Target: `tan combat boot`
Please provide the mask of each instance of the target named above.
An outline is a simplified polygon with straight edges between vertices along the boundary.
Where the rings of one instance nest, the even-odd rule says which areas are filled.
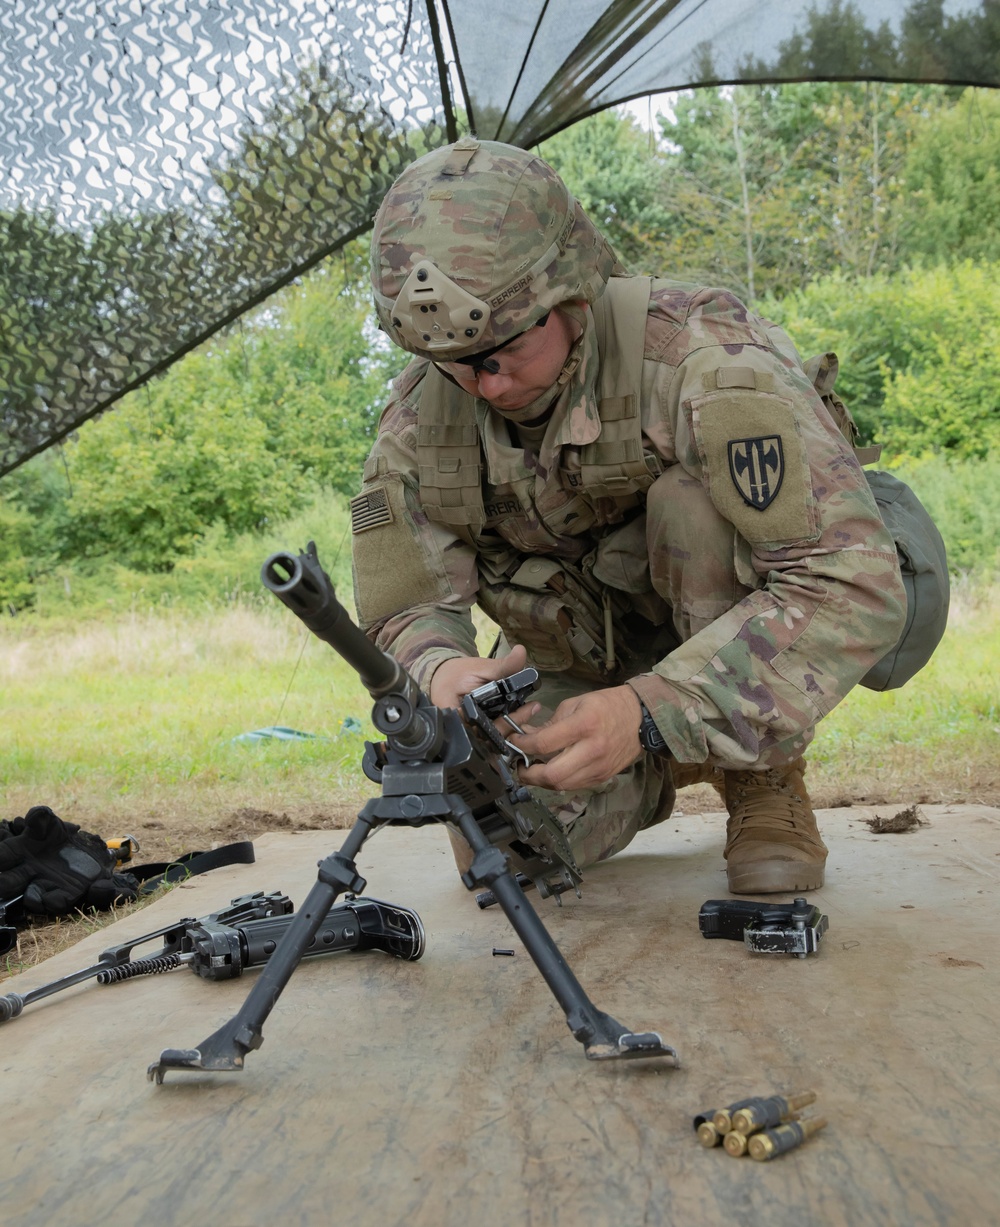
[[[729,816],[725,854],[730,893],[747,895],[815,890],[823,885],[827,850],[820,836],[803,777],[805,762],[802,758],[786,766],[760,771],[723,771],[724,799]]]

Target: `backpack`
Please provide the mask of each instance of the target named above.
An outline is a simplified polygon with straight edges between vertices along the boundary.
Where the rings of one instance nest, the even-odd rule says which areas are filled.
[[[950,582],[945,545],[936,525],[912,489],[893,474],[879,470],[865,470],[865,475],[885,525],[895,544],[906,594],[907,615],[903,630],[894,647],[862,678],[860,684],[872,690],[881,691],[900,688],[928,663],[946,630],[950,595]],[[839,366],[836,354],[828,353],[811,358],[804,367],[826,407],[853,449],[861,465],[878,461],[882,447],[857,447],[858,429],[848,408],[833,389]]]

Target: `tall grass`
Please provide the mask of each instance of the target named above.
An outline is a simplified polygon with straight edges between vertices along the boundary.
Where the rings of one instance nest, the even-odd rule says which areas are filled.
[[[273,810],[358,794],[362,738],[344,725],[367,728],[370,700],[348,666],[284,610],[236,608],[193,615],[167,611],[128,614],[113,621],[52,629],[7,627],[0,641],[0,793],[9,812],[33,803],[97,810],[102,803],[119,817],[150,815],[165,805],[172,811],[186,798],[193,809],[255,804]],[[308,741],[234,741],[242,733],[280,724],[313,735]]]
[[[1000,585],[978,583],[966,579],[954,584],[948,629],[934,657],[918,675],[900,690],[877,693],[858,686],[819,726],[809,757],[813,792],[820,786],[825,804],[869,798],[1000,803]]]

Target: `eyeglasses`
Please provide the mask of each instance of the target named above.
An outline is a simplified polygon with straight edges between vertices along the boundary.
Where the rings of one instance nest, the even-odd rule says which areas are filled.
[[[460,380],[478,379],[482,371],[494,375],[502,374],[510,376],[528,364],[537,356],[533,350],[529,355],[511,354],[498,358],[497,355],[507,347],[518,341],[522,340],[536,329],[544,328],[548,320],[550,312],[546,312],[532,327],[518,334],[497,346],[468,357],[455,360],[451,362],[435,362],[434,364],[439,370]]]

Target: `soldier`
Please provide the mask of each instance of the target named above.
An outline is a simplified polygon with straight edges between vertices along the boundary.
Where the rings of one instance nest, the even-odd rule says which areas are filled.
[[[463,693],[532,662],[543,674],[537,702],[515,714],[525,731],[511,738],[533,761],[520,775],[563,823],[581,867],[607,858],[671,813],[677,786],[715,781],[729,813],[725,853],[730,891],[743,894],[804,891],[822,886],[826,854],[803,780],[804,753],[817,723],[898,640],[906,609],[897,556],[851,448],[827,412],[788,337],[726,291],[626,274],[611,248],[546,162],[517,147],[466,138],[413,162],[390,189],[376,218],[370,263],[380,325],[395,343],[416,356],[396,381],[352,508],[356,606],[364,630],[405,665],[438,706],[456,706]],[[476,603],[503,631],[490,658],[480,656],[470,610]],[[454,832],[455,857],[464,868],[469,850]]]

